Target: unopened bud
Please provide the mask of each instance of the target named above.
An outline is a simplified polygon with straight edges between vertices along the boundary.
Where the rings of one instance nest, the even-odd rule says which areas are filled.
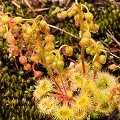
[[[79,43],[80,46],[83,46],[88,44],[89,43],[89,39],[84,37],[84,39],[83,37]]]
[[[100,55],[98,59],[99,63],[104,64],[106,63],[106,56],[104,55]]]
[[[9,17],[5,15],[3,16],[2,17],[2,22],[6,24],[7,22],[8,24]]]
[[[47,35],[45,38],[45,42],[48,43],[54,41],[54,39],[55,39],[53,35]]]
[[[45,20],[43,18],[40,22],[40,26],[43,28],[45,28],[47,24]]]
[[[94,62],[93,66],[95,70],[100,70],[101,68],[101,64],[97,62]]]
[[[18,24],[22,22],[23,21],[22,17],[16,17],[14,18],[9,20],[10,23],[17,23]]]
[[[64,64],[63,60],[58,60],[57,63],[57,67],[61,68],[65,65]]]
[[[57,17],[59,18],[63,18],[62,17],[61,13],[57,13]]]
[[[89,12],[88,12],[86,13],[85,14],[85,19],[89,21],[93,20],[93,14]]]
[[[62,10],[61,15],[63,18],[67,17],[67,11],[63,11]]]
[[[108,69],[115,69],[117,66],[114,64],[110,64],[112,65],[108,66]]]
[[[66,54],[67,56],[71,56],[73,52],[73,48],[69,46],[67,47],[66,48]]]
[[[27,70],[31,70],[31,65],[29,64],[24,64],[24,69]]]
[[[88,31],[87,31],[83,33],[83,37],[88,38],[90,39],[91,37],[91,33]]]
[[[10,54],[15,55],[17,56],[19,51],[19,48],[16,46],[11,46],[9,49]]]
[[[12,35],[7,37],[7,42],[10,44],[14,45],[15,43],[15,39]]]
[[[38,54],[32,53],[31,58],[32,61],[38,63],[39,59],[39,58]]]
[[[20,63],[24,65],[25,64],[27,63],[27,59],[26,56],[21,55],[19,59]]]
[[[41,77],[43,74],[41,71],[34,71],[35,78]]]

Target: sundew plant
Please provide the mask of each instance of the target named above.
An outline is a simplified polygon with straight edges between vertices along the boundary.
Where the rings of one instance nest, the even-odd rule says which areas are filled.
[[[67,10],[57,14],[58,19],[63,17],[63,18],[67,17],[72,18],[70,17],[74,16],[75,24],[80,27],[81,37],[79,44],[81,48],[81,60],[77,62],[71,59],[68,59],[75,64],[64,69],[64,60],[61,52],[63,49],[68,57],[72,56],[74,47],[66,45],[62,45],[59,49],[55,49],[54,43],[55,39],[54,35],[50,35],[50,28],[44,19],[44,17],[40,15],[33,19],[25,19],[21,17],[15,17],[14,19],[11,13],[6,13],[0,12],[0,32],[4,39],[8,42],[9,46],[9,51],[12,56],[19,56],[19,62],[23,65],[25,70],[29,71],[33,70],[35,78],[40,78],[35,85],[35,89],[33,93],[37,107],[41,113],[46,114],[53,117],[53,119],[66,120],[77,120],[86,119],[89,115],[94,118],[109,116],[116,107],[119,109],[119,98],[120,86],[117,78],[113,76],[106,72],[101,72],[102,64],[106,63],[107,54],[104,49],[104,47],[100,41],[96,41],[91,37],[91,33],[97,33],[99,29],[98,25],[93,23],[93,16],[85,5],[79,4],[76,0],[74,4]],[[48,72],[49,76],[42,76],[43,73],[34,69],[35,65],[39,63],[44,66]],[[85,52],[93,56],[92,64],[85,61],[84,56]],[[32,60],[33,64],[28,63],[28,59]],[[16,43],[20,44],[19,48]],[[86,8],[86,12],[82,11]]]

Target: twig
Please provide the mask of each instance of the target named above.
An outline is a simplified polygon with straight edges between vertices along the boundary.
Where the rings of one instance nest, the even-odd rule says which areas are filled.
[[[120,59],[120,57],[117,56],[109,51],[108,48],[105,47],[105,50],[111,55],[115,57]]]
[[[113,34],[108,30],[109,33],[106,32],[106,34],[114,40],[118,45],[120,48],[120,44],[114,36],[115,35],[111,35]]]
[[[13,4],[19,8],[21,7],[16,3],[13,1],[12,2]]]
[[[31,9],[33,13],[37,14],[33,9],[27,0],[24,0],[25,4]]]
[[[50,27],[57,29],[70,35],[80,40],[81,38],[74,35],[64,30],[52,25],[48,24]]]
[[[48,10],[51,8],[41,8],[39,9],[34,9],[33,11],[38,12]],[[28,10],[31,12],[32,10]]]
[[[120,58],[120,57],[119,57],[112,53],[110,51],[108,44],[107,44],[103,41],[100,39],[101,42],[109,48],[107,48],[104,46],[105,49],[107,53],[108,53],[113,56],[117,58]]]
[[[66,6],[66,8],[69,4],[71,0],[68,0]]]

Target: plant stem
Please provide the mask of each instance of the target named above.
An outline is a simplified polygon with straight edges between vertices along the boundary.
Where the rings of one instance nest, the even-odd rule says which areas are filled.
[[[75,0],[76,4],[78,4],[78,0]]]
[[[46,62],[45,56],[44,55],[44,51],[42,45],[41,39],[40,38],[40,34],[38,30],[37,35],[37,36],[39,44],[41,51],[43,61],[48,72],[51,77],[55,83],[56,85],[62,93],[63,93],[60,87],[56,81],[54,76],[53,75],[52,71],[51,70]]]
[[[60,79],[62,83],[63,88],[65,92],[66,95],[66,90],[65,86],[63,82],[61,71],[60,69],[59,72]]]
[[[81,50],[81,59],[82,63],[83,75],[85,75],[85,67],[84,54],[84,47],[82,47]]]
[[[93,80],[95,83],[95,79],[97,74],[97,70],[94,70],[94,76]]]
[[[82,63],[83,75],[85,75],[85,68],[84,55],[84,46],[82,46],[81,51],[81,59]],[[79,11],[80,17],[80,26],[81,38],[82,40],[83,34],[83,28],[82,30],[83,26],[82,11],[82,8],[80,6],[80,13]]]

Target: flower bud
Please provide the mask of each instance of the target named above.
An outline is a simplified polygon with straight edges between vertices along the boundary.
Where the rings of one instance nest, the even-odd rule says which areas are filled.
[[[45,50],[48,51],[52,51],[54,48],[54,44],[51,42],[47,43],[45,46]]]
[[[53,54],[52,56],[48,55],[46,58],[46,62],[49,64],[53,62],[54,58]]]
[[[48,35],[45,37],[45,42],[47,43],[55,41],[53,40],[55,39],[53,35]]]
[[[25,64],[27,63],[27,59],[26,56],[21,55],[19,59],[20,63],[24,65]]]
[[[65,65],[64,64],[63,60],[58,60],[57,63],[57,69],[58,67],[61,68]]]
[[[89,39],[84,37],[84,39],[83,37],[79,43],[80,46],[83,46],[88,44],[89,43]]]
[[[9,17],[5,15],[3,16],[2,17],[2,22],[6,24],[7,22],[8,24]]]
[[[41,54],[41,50],[39,46],[36,46],[34,49],[35,53],[40,54]]]
[[[34,74],[35,78],[41,77],[43,74],[41,71],[34,71]]]
[[[90,54],[91,50],[91,47],[87,47],[86,49],[86,53],[89,54]]]
[[[74,4],[72,10],[76,13],[78,11],[78,7],[75,5]]]
[[[93,67],[95,70],[100,70],[101,68],[101,64],[98,62],[94,62]]]
[[[26,23],[27,24],[23,24],[22,27],[23,32],[26,32],[28,28],[29,30],[30,26],[30,25]]]
[[[9,20],[10,23],[17,23],[18,24],[22,22],[23,21],[22,17],[16,17],[14,18]]]
[[[57,13],[57,17],[59,18],[63,18],[62,17],[61,13]]]
[[[0,29],[0,33],[6,33],[7,30],[6,27],[1,26]]]
[[[32,61],[38,63],[39,59],[39,58],[38,54],[32,53],[31,58]]]
[[[52,64],[53,69],[57,68],[57,62],[54,61]]]
[[[25,65],[24,63],[24,69],[27,70],[31,70],[31,65],[26,63]]]
[[[93,48],[92,50],[91,48],[90,55],[95,55],[96,54],[96,50]]]
[[[80,17],[79,14],[76,14],[74,17],[75,21],[79,21]]]
[[[14,45],[15,43],[15,39],[12,35],[7,37],[7,42],[10,44]]]
[[[4,33],[4,38],[6,39],[10,36],[12,36],[12,34],[9,30],[8,32]]]
[[[32,36],[30,34],[24,33],[23,32],[23,37],[24,39],[28,39]]]
[[[115,69],[117,66],[114,64],[110,64],[112,65],[108,66],[108,69]]]
[[[92,20],[89,25],[89,29],[92,33],[94,29],[94,24]]]
[[[106,63],[106,56],[104,55],[100,55],[98,59],[99,63],[104,64]]]
[[[94,27],[93,32],[96,33],[98,32],[99,28],[100,27],[96,24],[94,24]]]
[[[71,10],[69,13],[68,11],[68,17],[71,18],[73,14],[72,14]]]
[[[43,18],[40,22],[40,26],[43,28],[45,28],[47,24],[45,20]]]
[[[99,46],[99,50],[100,49],[104,50],[104,47],[101,43]]]
[[[67,17],[67,11],[63,11],[62,10],[61,15],[63,18]]]
[[[50,31],[50,28],[48,24],[47,24],[45,29],[46,31]]]
[[[33,31],[34,30],[30,28],[28,29],[27,29],[26,33],[30,35],[31,35]]]
[[[89,21],[93,20],[93,14],[91,12],[87,12],[86,14],[85,12],[85,19]]]
[[[83,37],[88,38],[90,39],[91,37],[91,33],[88,31],[87,31],[83,33]]]
[[[65,52],[66,50],[66,54],[67,56],[71,56],[73,53],[73,48],[69,46],[67,48],[66,46]]]
[[[10,54],[15,55],[17,56],[19,51],[19,48],[16,46],[11,46],[9,49]]]
[[[16,23],[21,23],[23,21],[22,17],[16,17],[14,18]]]

